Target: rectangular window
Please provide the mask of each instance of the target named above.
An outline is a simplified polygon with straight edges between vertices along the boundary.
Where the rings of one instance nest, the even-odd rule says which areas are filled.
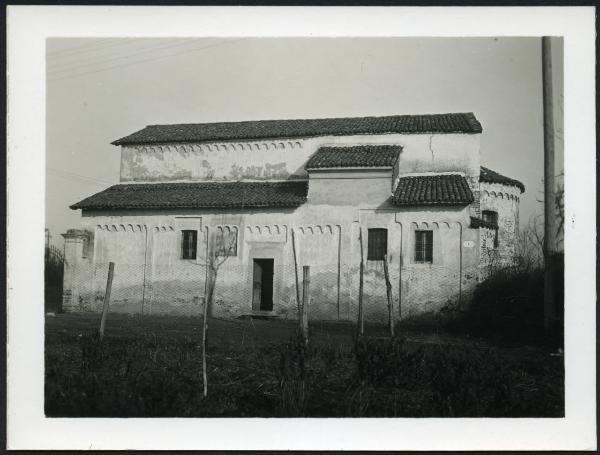
[[[486,210],[482,211],[482,217],[484,221],[491,223],[495,226],[496,226],[495,230],[494,239],[494,248],[498,248],[499,243],[498,238],[498,213],[495,211],[491,211]]]
[[[382,261],[387,253],[387,229],[368,229],[368,247],[367,260]]]
[[[482,217],[484,221],[497,225],[498,219],[498,213],[494,211],[493,211],[486,210],[482,211]]]
[[[420,230],[415,232],[415,261],[423,263],[431,263],[433,255],[433,231],[429,230]]]
[[[219,256],[237,256],[237,229],[235,228],[225,227],[217,229],[216,242],[216,251]]]
[[[182,253],[181,255],[182,259],[196,259],[197,239],[197,230],[182,230],[182,242],[181,247]]]
[[[89,254],[90,246],[90,240],[89,236],[85,236],[83,240],[82,257],[83,258],[87,258]]]

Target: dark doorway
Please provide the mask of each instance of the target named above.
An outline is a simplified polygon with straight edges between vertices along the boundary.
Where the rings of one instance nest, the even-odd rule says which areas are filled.
[[[274,259],[254,259],[253,270],[253,297],[252,306],[253,310],[268,311],[273,311],[273,285],[274,263]]]

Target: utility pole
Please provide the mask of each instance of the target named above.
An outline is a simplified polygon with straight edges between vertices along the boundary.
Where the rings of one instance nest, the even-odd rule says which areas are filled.
[[[544,262],[545,267],[544,288],[544,327],[547,331],[554,325],[556,318],[554,275],[554,258],[556,246],[555,184],[555,149],[554,145],[555,137],[553,102],[553,83],[552,78],[553,74],[551,50],[551,38],[545,35],[542,39],[542,63],[543,97],[544,133]]]

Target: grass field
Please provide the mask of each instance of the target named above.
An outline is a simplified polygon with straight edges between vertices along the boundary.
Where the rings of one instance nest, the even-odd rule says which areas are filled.
[[[96,336],[100,316],[95,314],[61,314],[46,317],[45,412],[50,417],[104,416],[135,417],[197,417],[201,416],[224,417],[354,417],[455,417],[459,416],[520,417],[558,417],[564,415],[564,381],[563,358],[553,355],[543,347],[526,347],[405,328],[395,340],[384,339],[385,327],[367,325],[367,338],[356,342],[352,325],[345,323],[311,323],[311,340],[307,349],[297,338],[295,321],[267,320],[210,320],[208,336],[208,398],[202,397],[201,348],[201,318],[109,315],[105,339],[100,344]]]

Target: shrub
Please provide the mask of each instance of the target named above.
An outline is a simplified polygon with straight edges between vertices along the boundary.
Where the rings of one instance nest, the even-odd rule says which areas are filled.
[[[202,397],[201,355],[196,320],[148,318],[145,325],[134,330],[113,331],[100,343],[95,330],[59,330],[46,338],[45,402],[47,415],[55,417],[190,417],[213,416],[289,417],[298,416],[325,417],[361,416],[368,417],[520,416],[539,417],[560,416],[564,412],[562,359],[535,349],[486,348],[462,341],[458,344],[437,344],[409,341],[402,338],[356,338],[354,342],[325,340],[315,336],[307,347],[298,333],[283,343],[273,340],[268,344],[226,342],[213,338],[209,351],[209,397]],[[123,318],[124,327],[133,327],[131,318]]]
[[[303,416],[306,408],[306,371],[307,349],[305,342],[300,331],[296,330],[294,335],[279,349],[280,363],[279,377],[280,397],[280,411],[282,415],[289,416]]]
[[[530,378],[529,373],[499,354],[497,350],[468,344],[462,345],[448,345],[428,344],[417,346],[411,345],[401,338],[383,339],[371,339],[362,337],[357,340],[355,348],[357,383],[348,396],[348,412],[358,416],[373,412],[377,415],[385,415],[391,412],[395,415],[448,417],[507,416],[529,415],[542,405],[538,401],[523,398],[526,388],[522,387],[523,378]],[[393,412],[389,405],[390,397],[394,397]],[[551,393],[549,388],[545,393]]]
[[[557,330],[550,333],[546,332],[543,327],[544,309],[544,269],[521,270],[508,268],[498,270],[491,276],[476,287],[471,303],[461,317],[446,324],[448,329],[456,329],[480,336],[492,335],[519,342],[549,343],[553,345],[562,345],[562,317],[560,319]],[[558,315],[562,316],[563,306],[563,299],[562,288],[564,279],[562,261],[558,263],[555,272],[555,281],[557,285],[557,292],[556,296]]]

